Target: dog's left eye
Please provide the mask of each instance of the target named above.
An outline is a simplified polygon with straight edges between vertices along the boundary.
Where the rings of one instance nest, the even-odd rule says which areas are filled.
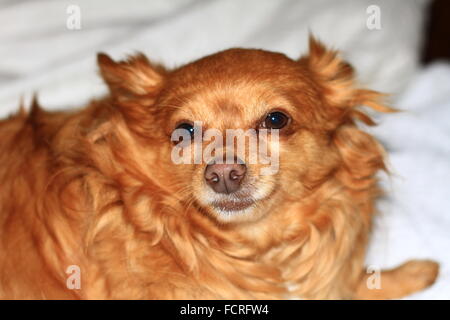
[[[289,120],[289,117],[285,114],[281,112],[277,111],[276,112],[272,112],[268,114],[264,120],[260,125],[261,128],[270,129],[280,129],[284,127],[288,124]]]

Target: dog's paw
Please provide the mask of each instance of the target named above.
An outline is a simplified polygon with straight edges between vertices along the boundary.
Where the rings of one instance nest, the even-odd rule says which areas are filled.
[[[405,263],[399,267],[398,271],[401,272],[402,277],[403,281],[407,281],[412,291],[417,291],[428,287],[432,285],[435,281],[438,275],[439,271],[439,264],[433,261],[429,260],[412,260]]]

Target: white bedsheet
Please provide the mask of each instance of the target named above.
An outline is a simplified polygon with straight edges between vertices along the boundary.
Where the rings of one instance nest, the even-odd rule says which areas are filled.
[[[450,63],[434,63],[420,72],[413,80],[395,106],[405,111],[400,113],[383,116],[380,125],[373,130],[388,149],[391,177],[383,180],[389,197],[380,204],[381,215],[377,221],[377,226],[367,261],[378,266],[391,267],[408,259],[419,258],[428,258],[441,262],[441,271],[437,282],[432,288],[410,297],[418,299],[450,299]]]
[[[0,6],[0,118],[16,110],[21,95],[29,102],[32,92],[38,92],[40,101],[48,110],[76,107],[105,92],[105,87],[96,73],[95,53],[103,50],[117,59],[138,50],[144,52],[152,59],[171,67],[219,50],[233,46],[256,47],[283,52],[292,57],[297,57],[306,50],[308,28],[324,42],[344,51],[344,56],[356,66],[361,82],[373,88],[394,93],[395,106],[407,112],[380,117],[381,125],[373,130],[389,149],[392,177],[383,179],[390,196],[380,204],[380,214],[368,258],[368,263],[383,267],[390,267],[412,258],[429,258],[439,261],[442,267],[438,282],[431,288],[410,298],[450,299],[450,66],[442,62],[421,70],[417,62],[426,1],[349,0],[345,1],[331,1],[327,0],[303,1],[282,0],[272,1],[253,0],[249,1],[222,0],[206,1],[195,0],[113,1],[102,0],[98,1],[52,1],[2,0]],[[381,8],[382,30],[368,30],[366,8],[373,3]],[[81,8],[81,30],[68,30],[66,26],[67,8],[72,3]]]

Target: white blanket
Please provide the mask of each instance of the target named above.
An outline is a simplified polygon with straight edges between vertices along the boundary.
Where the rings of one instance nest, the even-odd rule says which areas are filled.
[[[81,106],[92,98],[102,95],[106,89],[96,72],[95,53],[103,50],[118,59],[136,51],[142,51],[152,59],[172,67],[221,49],[235,46],[256,47],[283,52],[294,58],[305,52],[307,44],[307,35],[310,30],[327,44],[343,50],[343,54],[357,69],[361,82],[372,88],[394,93],[395,107],[406,110],[402,113],[380,117],[381,125],[373,130],[388,148],[392,177],[383,179],[390,196],[379,205],[381,213],[368,256],[368,263],[383,267],[390,267],[412,258],[431,258],[442,263],[441,274],[437,283],[431,288],[410,298],[450,298],[450,65],[442,63],[420,70],[418,59],[426,1],[396,0],[299,1],[285,0],[270,1],[256,0],[245,1],[231,0],[200,1],[194,0],[113,1],[109,0],[15,1],[0,1],[0,118],[17,109],[20,95],[28,102],[33,92],[38,92],[40,102],[46,109],[59,109]],[[381,30],[368,30],[366,23],[370,13],[366,11],[369,5],[377,5],[381,11]],[[80,8],[81,30],[70,30],[67,26],[69,4]]]
[[[380,125],[373,130],[388,149],[390,169],[392,173],[390,178],[384,177],[385,188],[388,192],[388,197],[380,205],[381,214],[377,222],[377,226],[369,253],[368,261],[375,265],[392,267],[408,259],[419,258],[428,258],[441,262],[441,271],[437,283],[429,289],[410,297],[420,299],[450,299],[450,63],[436,63],[421,71],[414,79],[396,105],[403,112],[384,116]]]

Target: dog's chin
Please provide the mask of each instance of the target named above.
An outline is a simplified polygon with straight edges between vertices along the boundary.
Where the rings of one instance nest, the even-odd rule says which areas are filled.
[[[255,220],[259,216],[256,202],[252,202],[248,201],[249,202],[228,203],[224,203],[216,204],[208,206],[207,211],[211,213],[218,222],[225,223],[240,222],[251,221]]]

